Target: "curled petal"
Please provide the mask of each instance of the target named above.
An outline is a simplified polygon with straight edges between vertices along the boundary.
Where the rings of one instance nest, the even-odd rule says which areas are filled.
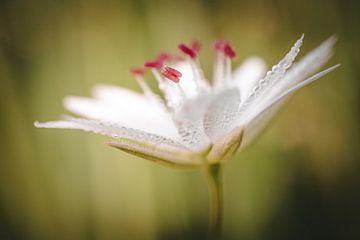
[[[303,41],[304,35],[302,35],[300,39],[297,41],[286,55],[278,64],[273,66],[271,70],[266,73],[266,76],[257,83],[250,94],[246,98],[241,107],[241,111],[248,107],[250,108],[258,102],[264,94],[271,89],[273,85],[277,83],[284,75],[289,67],[290,68],[299,52]]]
[[[323,71],[317,74],[316,74],[300,83],[291,88],[275,98],[262,108],[260,111],[254,112],[250,119],[245,122],[240,123],[241,126],[246,126],[244,139],[244,143],[241,148],[245,147],[251,143],[254,138],[258,135],[269,122],[277,111],[281,107],[283,103],[291,94],[295,92],[301,88],[306,86],[310,84],[326,74],[332,71],[341,65],[338,64]]]

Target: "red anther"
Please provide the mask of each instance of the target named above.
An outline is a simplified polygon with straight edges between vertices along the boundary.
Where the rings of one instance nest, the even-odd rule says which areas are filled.
[[[224,54],[231,59],[235,58],[236,54],[235,52],[229,44],[226,44],[223,51],[224,51]]]
[[[176,83],[178,83],[180,81],[180,77],[182,77],[182,73],[178,71],[177,70],[170,67],[165,67],[163,71],[162,72],[163,76]]]
[[[184,61],[184,58],[181,56],[177,54],[174,54],[172,57],[174,58],[172,60],[175,62]]]
[[[144,67],[149,68],[157,68],[157,69],[162,67],[163,63],[164,62],[159,60],[155,60],[153,61],[148,61],[144,63]]]
[[[185,54],[189,56],[193,59],[196,58],[197,54],[196,51],[182,43],[178,45],[178,48]]]
[[[235,51],[233,50],[231,46],[227,41],[223,40],[218,40],[213,43],[213,47],[218,51],[222,52],[228,57],[231,59],[233,59],[236,55]]]
[[[160,52],[157,57],[157,61],[158,60],[162,62],[172,60],[172,58],[173,58],[171,54],[166,52]]]
[[[213,45],[214,49],[219,51],[223,51],[225,47],[228,43],[227,41],[223,40],[218,40],[214,42]]]
[[[145,72],[144,68],[131,68],[129,71],[130,74],[134,76],[143,76]]]
[[[191,42],[191,49],[195,51],[197,53],[199,53],[200,49],[201,49],[202,45],[199,41],[195,40]]]

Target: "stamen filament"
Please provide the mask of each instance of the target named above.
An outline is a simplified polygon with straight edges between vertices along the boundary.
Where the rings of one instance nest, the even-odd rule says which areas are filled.
[[[138,84],[141,88],[146,96],[150,98],[154,95],[155,95],[154,93],[145,81],[143,77],[139,76],[135,76],[135,78]]]
[[[225,86],[231,83],[232,73],[231,60],[236,57],[236,53],[235,52],[227,41],[221,40],[217,40],[213,45],[217,53],[217,55],[214,68],[214,86],[216,87],[221,86]]]
[[[226,84],[230,84],[232,76],[232,60],[228,57],[226,57],[225,60],[225,74],[224,79],[225,77],[225,82]]]
[[[161,76],[157,69],[153,68],[152,67],[151,71],[153,75],[157,81],[159,86],[159,89],[163,91],[164,93],[165,91],[164,80]]]
[[[225,55],[221,52],[217,52],[216,57],[214,64],[214,76],[213,83],[215,87],[217,87],[221,85],[223,81],[224,77],[225,68],[224,64],[225,60]]]
[[[206,90],[210,88],[210,86],[204,75],[204,72],[202,70],[199,59],[196,59],[196,61],[194,61],[195,66],[198,72],[200,83],[201,81],[202,88],[206,89]]]
[[[203,74],[200,69],[198,63],[198,61],[194,61],[193,59],[189,58],[188,57],[188,61],[191,67],[193,74],[193,81],[195,82],[198,93],[199,92],[205,88],[209,87],[205,81]]]

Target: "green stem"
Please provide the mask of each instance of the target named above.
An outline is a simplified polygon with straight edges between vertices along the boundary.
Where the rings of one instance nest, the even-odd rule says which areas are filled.
[[[207,165],[205,170],[208,184],[210,200],[210,210],[209,233],[209,239],[216,240],[220,239],[222,231],[223,213],[223,199],[222,176],[222,164],[218,163],[216,164]]]

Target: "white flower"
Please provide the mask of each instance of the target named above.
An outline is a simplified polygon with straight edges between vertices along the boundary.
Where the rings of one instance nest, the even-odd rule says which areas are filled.
[[[296,63],[293,62],[299,52],[303,39],[303,35],[280,62],[265,74],[266,67],[264,61],[258,58],[252,58],[245,60],[243,64],[232,73],[231,61],[235,54],[230,45],[225,41],[217,41],[214,45],[216,52],[213,83],[212,85],[206,80],[200,67],[197,57],[200,47],[199,43],[195,42],[189,47],[183,44],[178,45],[180,49],[187,58],[175,61],[173,56],[162,54],[154,61],[145,63],[146,67],[150,68],[163,94],[163,98],[155,94],[144,81],[142,69],[136,69],[132,71],[143,90],[143,95],[120,87],[101,85],[95,86],[93,90],[93,98],[75,97],[71,96],[64,98],[64,106],[70,111],[85,118],[67,118],[63,120],[42,123],[36,122],[35,126],[41,128],[56,128],[79,129],[109,136],[114,139],[109,145],[141,157],[155,161],[172,165],[193,167],[201,166],[205,163],[213,163],[224,161],[236,151],[240,145],[244,147],[254,139],[282,104],[292,93],[316,80],[340,65],[336,65],[314,75],[316,71],[326,63],[331,56],[335,38],[331,37]]]

